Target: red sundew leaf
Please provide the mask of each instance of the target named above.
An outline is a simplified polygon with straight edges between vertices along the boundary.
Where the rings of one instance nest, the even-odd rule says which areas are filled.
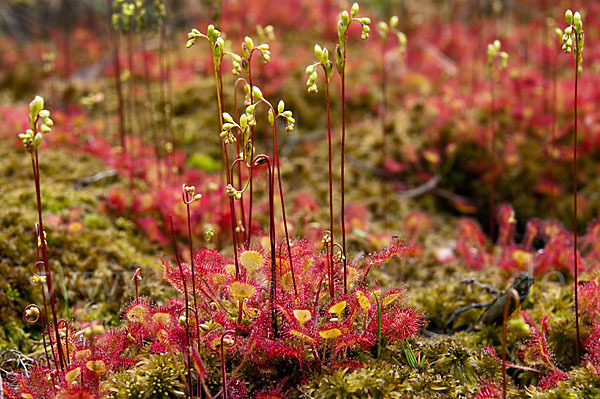
[[[164,246],[165,246],[169,243],[169,239],[163,232],[163,230],[155,218],[148,216],[149,217],[138,218],[135,223],[141,228],[151,242],[157,242]]]
[[[550,388],[554,388],[558,383],[558,382],[566,380],[566,377],[564,373],[559,373],[555,372],[549,374],[545,376],[539,381],[538,386],[540,388],[543,390],[549,389]]]
[[[497,244],[501,246],[506,246],[510,245],[514,243],[514,239],[516,220],[514,211],[511,205],[507,204],[502,204],[498,206],[497,212],[497,216],[499,231]]]
[[[521,314],[525,321],[529,326],[531,331],[529,339],[525,342],[526,346],[525,350],[522,355],[524,360],[529,364],[544,366],[550,372],[547,374],[560,374],[564,376],[569,376],[568,374],[558,368],[555,362],[553,354],[548,345],[546,336],[548,329],[549,316],[544,316],[540,321],[541,330],[529,319],[524,311]]]
[[[486,383],[480,388],[479,393],[475,396],[471,399],[497,399],[501,398],[502,392],[497,386],[498,385],[495,381],[491,381]]]
[[[592,331],[588,337],[585,342],[585,348],[588,353],[586,357],[588,361],[592,366],[596,373],[600,375],[600,322],[596,321],[594,324]]]
[[[597,323],[600,322],[600,287],[595,279],[584,282],[580,282],[580,286],[578,290],[579,299],[580,315],[588,319],[593,323]]]

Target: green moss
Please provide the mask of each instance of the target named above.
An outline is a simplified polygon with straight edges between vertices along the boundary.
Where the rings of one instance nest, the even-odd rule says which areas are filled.
[[[182,379],[184,367],[182,359],[175,359],[166,353],[159,355],[150,355],[139,363],[133,368],[112,375],[109,381],[105,384],[105,388],[110,392],[109,398],[116,399],[142,398],[149,399],[177,398],[184,397],[185,387],[184,383]]]

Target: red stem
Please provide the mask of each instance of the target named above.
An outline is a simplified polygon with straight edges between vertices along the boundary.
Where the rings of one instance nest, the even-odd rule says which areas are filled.
[[[382,42],[381,51],[381,87],[382,103],[381,114],[382,136],[381,168],[385,171],[385,160],[387,157],[387,132],[386,123],[387,105],[385,85],[386,81],[385,54],[385,44]],[[388,186],[385,178],[382,182],[383,221],[385,226],[387,226],[388,190]]]
[[[578,70],[579,52],[578,43],[580,38],[580,34],[576,33],[575,48],[575,75],[574,98],[574,126],[573,149],[573,175],[574,193],[573,197],[574,213],[573,227],[574,239],[573,246],[574,256],[573,260],[574,286],[575,310],[576,334],[576,353],[577,361],[579,364],[579,356],[580,334],[578,308],[578,279],[577,256],[578,237],[577,226],[578,207],[577,204],[577,150],[578,123],[577,108],[578,86]]]
[[[44,263],[46,277],[46,281],[52,313],[55,334],[60,367],[62,371],[64,371],[65,363],[58,326],[58,321],[55,303],[54,293],[52,285],[52,279],[48,261],[47,251],[43,225],[41,195],[40,184],[39,165],[38,152],[36,148],[34,155],[32,153],[32,164],[34,175],[38,216],[38,222],[42,255],[42,259]],[[37,126],[37,119],[33,125]]]
[[[172,215],[169,215],[169,219],[172,243],[175,256],[179,271],[181,276],[184,293],[185,303],[185,312],[186,322],[185,326],[186,338],[186,347],[191,351],[189,336],[189,301],[186,281],[178,251],[173,226]],[[187,359],[188,354],[187,353],[183,355],[186,357],[186,365],[188,369],[188,385],[191,391],[192,384],[191,373],[191,367],[188,357]]]
[[[345,177],[344,173],[345,167],[345,129],[346,131],[345,122],[345,70],[346,56],[346,52],[344,49],[343,61],[341,75],[342,110],[342,130],[341,153],[341,225],[343,254],[343,272],[344,294],[347,294],[347,273],[346,250],[345,212]]]
[[[154,116],[154,110],[155,110],[152,97],[152,82],[150,72],[148,57],[148,51],[146,47],[146,35],[144,31],[142,31],[142,53],[144,61],[144,74],[146,97],[150,111],[149,113],[150,123],[150,130],[151,128],[157,166],[156,165],[157,171],[158,185],[160,186],[163,180],[162,176],[160,143],[156,126],[156,122]]]
[[[489,149],[491,176],[489,203],[489,236],[491,241],[494,242],[495,222],[495,196],[496,174],[496,160],[495,151],[496,131],[495,122],[496,118],[495,111],[495,85],[493,73],[490,73],[491,93],[491,109],[490,118],[491,136],[489,145]]]
[[[333,298],[334,294],[334,283],[333,253],[333,244],[334,240],[333,225],[333,188],[332,165],[332,140],[331,129],[330,106],[330,97],[329,82],[327,79],[327,72],[324,65],[323,67],[326,77],[326,95],[327,117],[328,139],[328,155],[329,159],[328,166],[329,192],[329,205],[330,227],[330,242],[326,243],[327,247],[327,255],[329,270],[329,285],[330,297]],[[330,246],[331,251],[328,250]]]
[[[114,54],[113,64],[115,76],[115,82],[117,91],[118,103],[118,109],[117,109],[119,124],[119,140],[124,154],[127,154],[126,141],[125,123],[123,110],[124,106],[121,79],[121,69],[119,57],[119,34],[111,30],[111,38],[112,38]]]
[[[280,170],[280,162],[278,148],[278,144],[276,127],[276,123],[273,122],[272,132],[273,136],[273,156],[275,160],[275,166],[277,169],[278,182],[284,227],[285,236],[287,243],[288,254],[293,285],[295,294],[298,295],[294,270],[292,261],[291,248],[291,242],[289,238],[285,208],[281,177]],[[267,103],[274,115],[275,115],[275,111],[271,105]],[[274,187],[274,172],[271,177],[272,184]]]

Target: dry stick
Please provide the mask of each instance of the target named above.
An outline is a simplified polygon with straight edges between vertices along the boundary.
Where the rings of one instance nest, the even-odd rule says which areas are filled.
[[[38,222],[40,238],[40,243],[42,251],[42,259],[44,263],[46,277],[46,281],[52,313],[60,367],[64,373],[65,361],[62,349],[61,341],[57,323],[58,321],[55,303],[54,293],[52,285],[52,279],[48,261],[45,234],[43,225],[40,184],[39,165],[38,151],[36,148],[35,153],[32,153],[32,167],[33,167],[38,217]],[[33,125],[37,126],[37,119]]]
[[[577,220],[578,211],[577,202],[577,125],[578,120],[577,113],[578,76],[579,58],[578,54],[579,50],[578,43],[580,39],[580,33],[576,33],[575,48],[575,75],[574,98],[574,125],[573,148],[573,174],[574,194],[573,198],[574,208],[574,219],[573,224],[574,240],[573,244],[574,258],[573,270],[574,276],[575,317],[576,325],[576,353],[577,361],[579,364],[579,356],[580,334],[578,308],[578,281],[577,258],[577,247],[578,243]]]
[[[184,292],[185,304],[185,321],[186,343],[186,348],[191,351],[189,336],[189,301],[186,281],[178,251],[176,242],[175,237],[173,225],[172,214],[169,215],[169,220],[172,244],[175,255],[176,260],[181,277]],[[192,384],[191,375],[191,365],[189,361],[188,354],[184,353],[185,360],[188,371],[188,384],[191,396],[191,388]]]
[[[502,342],[502,367],[503,389],[503,399],[506,399],[507,384],[506,369],[506,349],[507,333],[507,329],[508,307],[511,301],[511,297],[514,298],[515,308],[518,308],[520,304],[519,295],[514,288],[509,288],[507,297],[504,305],[503,312],[503,319]]]

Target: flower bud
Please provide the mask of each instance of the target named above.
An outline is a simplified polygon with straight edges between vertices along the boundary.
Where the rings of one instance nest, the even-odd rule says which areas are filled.
[[[350,20],[348,12],[345,10],[344,10],[341,15],[341,22],[343,23],[344,27],[348,26]]]
[[[33,140],[33,141],[32,145],[34,149],[37,149],[41,144],[42,138],[42,134],[38,132],[35,136]]]
[[[281,114],[281,113],[285,111],[284,110],[285,105],[283,101],[284,100],[280,100],[278,104],[277,109],[278,113]]]
[[[253,96],[259,100],[261,100],[263,99],[263,95],[261,91],[258,87],[254,86],[252,89]]]
[[[378,24],[378,29],[382,36],[384,36],[389,32],[389,28],[387,23],[382,21],[381,20]]]
[[[573,23],[573,13],[569,8],[565,13],[565,19],[567,23],[567,24],[572,25]]]
[[[247,47],[250,52],[254,49],[254,45],[252,39],[250,37],[246,36],[244,39],[244,43]]]
[[[391,17],[390,21],[390,25],[392,28],[396,28],[399,22],[399,20],[398,16],[395,15]]]
[[[229,113],[225,112],[222,115],[224,120],[230,123],[233,123],[233,119],[231,115]]]
[[[274,115],[272,109],[269,109],[268,112],[268,120],[271,126],[274,124]]]
[[[321,60],[322,56],[322,48],[317,44],[315,44],[314,49],[314,53],[318,60]]]
[[[322,53],[322,57],[321,55],[320,61],[325,65],[328,61],[328,52],[327,48],[323,48]]]
[[[31,101],[29,105],[30,111],[30,121],[31,123],[35,122],[39,112],[44,109],[44,99],[40,96],[35,96],[35,98]]]
[[[354,18],[357,14],[359,10],[359,4],[355,2],[352,6],[351,11],[351,17]]]

